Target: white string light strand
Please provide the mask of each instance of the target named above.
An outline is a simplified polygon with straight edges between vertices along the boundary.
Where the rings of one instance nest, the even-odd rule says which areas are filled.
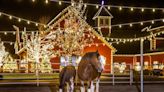
[[[111,44],[116,44],[129,42],[133,42],[140,41],[142,39],[147,40],[148,39],[149,40],[153,38],[151,37],[154,37],[155,35],[155,37],[160,35],[163,34],[164,34],[164,31],[159,31],[161,32],[157,32],[153,34],[142,37],[134,38],[113,38],[105,37],[107,38],[103,37],[108,41],[113,41],[108,43]],[[16,42],[10,41],[1,41],[1,42],[10,44],[11,45],[12,45]],[[100,44],[104,46],[104,44],[102,43],[93,43],[95,44],[91,43],[93,44],[89,44],[86,46],[92,45],[96,45],[97,46],[98,45],[99,47]]]
[[[153,38],[151,37],[154,37],[155,35],[155,37],[160,35],[163,34],[164,34],[164,31],[160,31],[162,32],[158,32],[147,36],[135,38],[110,38],[106,37],[106,38],[107,41],[111,41],[117,43],[117,44],[122,42],[123,43],[129,42],[140,41],[142,39],[146,40],[147,38],[149,40]],[[112,42],[108,42],[110,43]]]
[[[135,22],[130,22],[128,23],[116,24],[110,26],[112,27],[117,27],[122,28],[124,26],[128,26],[132,27],[134,25],[140,24],[141,26],[145,24],[145,23],[149,23],[154,24],[156,22],[160,22],[158,21],[164,22],[164,18],[160,18],[162,19],[156,19],[143,21]],[[111,27],[109,26],[101,26],[101,28],[104,28]],[[92,28],[98,29],[100,27],[94,27]]]
[[[23,21],[27,23],[27,24],[31,24],[31,23],[37,26],[40,25],[48,27],[46,26],[48,25],[41,23],[40,23],[26,19],[15,16],[2,12],[0,12],[0,16],[5,16],[9,17],[10,20],[15,19],[19,20],[17,21],[19,22]]]
[[[14,18],[18,20],[18,22],[24,21],[28,24],[34,24],[36,26],[41,25],[45,27],[43,28],[47,28],[48,27],[52,29],[55,28],[60,28],[58,27],[52,27],[46,24],[40,23],[26,19],[15,16],[2,12],[0,12],[0,16],[4,15],[5,16],[9,17],[10,21],[11,20]],[[122,28],[122,26],[128,26],[132,27],[132,26],[137,24],[144,25],[144,23],[150,23],[154,24],[156,22],[160,21],[164,22],[164,18],[160,18],[162,19],[156,19],[144,21],[134,22],[124,23],[120,24],[116,24],[109,26],[101,26],[102,28],[105,27],[117,27]],[[92,27],[96,29],[100,28],[99,27],[95,26],[97,27]]]
[[[143,12],[145,10],[152,10],[154,13],[156,10],[160,10],[163,11],[164,9],[164,8],[157,8],[143,7],[139,7],[125,6],[111,5],[103,5],[104,6],[108,8],[108,9],[112,8],[118,8],[119,10],[122,9],[120,10],[124,9],[128,9],[132,11],[134,11],[134,9],[139,9]],[[92,6],[98,8],[96,7],[103,6],[101,5],[103,4],[99,4],[87,3],[83,3],[83,5],[88,6]],[[72,2],[71,1],[67,1],[55,0],[49,0],[51,1],[59,3],[59,2],[62,3],[68,4],[72,4]],[[80,2],[79,4],[81,4]],[[110,7],[111,8],[109,8],[109,7]]]

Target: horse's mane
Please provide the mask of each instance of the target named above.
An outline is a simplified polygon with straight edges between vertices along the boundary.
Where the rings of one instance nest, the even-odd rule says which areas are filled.
[[[99,55],[99,53],[95,52],[87,52],[89,53],[85,53],[85,54],[82,58],[82,60],[88,60],[94,56],[98,57]],[[90,57],[90,58],[89,59],[89,57]]]

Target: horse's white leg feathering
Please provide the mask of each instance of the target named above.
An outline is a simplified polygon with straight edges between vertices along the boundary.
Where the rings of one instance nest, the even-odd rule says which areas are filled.
[[[100,79],[98,79],[96,83],[96,92],[99,92],[99,85]]]
[[[94,92],[95,87],[93,83],[93,81],[91,81],[91,92]]]
[[[69,92],[70,88],[68,83],[66,83],[67,91],[68,92]]]
[[[87,92],[91,92],[91,88],[89,89],[88,90]]]
[[[59,92],[63,92],[62,89],[59,89]]]
[[[82,92],[85,92],[85,88],[84,83],[85,82],[81,81],[81,85],[83,86],[80,87],[80,91]]]
[[[80,87],[80,91],[83,92],[85,92],[85,87]]]
[[[74,78],[71,78],[70,81],[71,82],[70,89],[71,91],[69,92],[73,92],[74,90]]]

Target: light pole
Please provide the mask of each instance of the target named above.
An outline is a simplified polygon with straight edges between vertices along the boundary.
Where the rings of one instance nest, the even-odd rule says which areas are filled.
[[[140,79],[141,83],[140,81],[141,85],[140,83],[141,87],[141,92],[144,92],[143,77],[143,44],[144,40],[145,39],[141,38],[140,43],[140,56],[141,70]]]

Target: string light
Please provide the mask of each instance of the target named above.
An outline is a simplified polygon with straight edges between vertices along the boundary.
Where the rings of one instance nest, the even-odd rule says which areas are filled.
[[[140,26],[143,22],[143,24],[146,23],[152,23],[153,20],[154,22],[154,23],[158,21],[163,21],[164,23],[164,19],[163,18],[161,19],[157,19],[144,21],[134,22],[127,23],[119,24],[111,25],[110,27],[119,27],[120,25],[123,26],[129,25],[129,27],[131,23],[131,25],[140,24]],[[97,29],[99,27],[92,27]],[[109,26],[100,26],[103,27],[107,27]],[[142,22],[142,23],[141,24],[141,22]]]
[[[38,26],[38,23],[34,24],[37,26]]]
[[[5,35],[7,35],[7,32],[4,32]]]
[[[144,8],[142,8],[141,11],[144,12]]]
[[[97,10],[99,7],[99,5],[96,5]]]
[[[119,25],[119,28],[122,28],[122,25]]]
[[[47,0],[45,0],[45,3],[48,4],[50,2]]]
[[[105,38],[112,41],[112,43],[116,43],[119,44],[121,42],[125,43],[125,42],[134,42],[134,41],[140,41],[141,39],[144,39],[144,40],[150,40],[153,36],[158,36],[162,34],[164,34],[164,31],[158,32],[151,35],[145,36],[144,37],[139,37],[139,38],[126,38],[126,39],[125,38]],[[115,42],[113,42],[115,40]],[[110,43],[111,43],[111,42]]]
[[[10,41],[10,45],[13,45],[12,41],[11,43]]]
[[[142,25],[143,25],[143,22],[139,23]]]
[[[109,11],[111,8],[109,5],[108,7]]]
[[[162,21],[164,22],[164,18]]]
[[[154,12],[155,12],[155,9],[151,10]]]
[[[17,33],[13,32],[13,36],[14,35]]]
[[[32,0],[32,2],[35,2],[35,0]]]
[[[130,8],[136,9],[140,9],[151,10],[155,9],[153,10],[159,10],[163,11],[164,9],[164,8],[156,8],[142,7],[138,7],[124,6],[110,5],[105,5],[103,4],[103,6],[107,7],[110,6],[112,8],[116,8],[123,7],[121,8],[132,9]],[[86,3],[83,4],[86,4],[88,6],[93,6],[94,7],[98,5],[98,6],[102,6],[102,5],[102,4]],[[71,4],[71,1],[63,1],[63,0],[60,2],[67,4]],[[50,0],[54,2],[59,2],[61,0]]]
[[[122,9],[122,7],[119,7],[120,12]]]
[[[31,23],[36,24],[37,22],[29,20],[22,18],[11,15],[3,12],[0,12],[0,15],[3,15],[7,17],[11,20],[13,19],[13,18],[18,20],[18,22],[24,21],[28,23],[26,24]],[[46,24],[40,23],[37,24],[44,25]]]
[[[72,1],[71,5],[74,6],[74,3]]]
[[[21,22],[21,19],[19,17],[18,22]]]
[[[48,26],[44,25],[44,29],[45,28]]]
[[[28,25],[29,24],[31,23],[37,25],[35,26],[42,25],[44,26],[46,24],[39,23],[29,20],[18,17],[8,14],[1,12],[0,13],[2,15],[8,16],[10,19],[14,18],[18,20],[18,22],[21,21],[26,21]],[[154,21],[154,22],[157,21],[163,21],[164,23],[164,19],[163,18],[161,19],[157,19],[144,21],[136,22],[127,23],[119,24],[111,25],[110,28],[113,27],[122,25],[123,26],[131,24],[137,24],[142,23],[140,22],[146,23]],[[97,27],[92,27],[95,28],[99,28]],[[108,27],[107,25],[106,27]],[[104,27],[105,27],[105,26],[104,25]]]
[[[59,5],[62,5],[62,3],[63,2],[59,1]]]
[[[9,16],[10,21],[12,18],[12,16]]]
[[[135,9],[131,8],[131,12],[132,11]]]
[[[87,6],[85,3],[84,5],[85,9]]]
[[[152,21],[152,24],[154,24],[154,21]]]
[[[30,21],[27,21],[27,24],[30,24]]]
[[[134,26],[132,25],[134,24],[130,24],[130,27]]]

